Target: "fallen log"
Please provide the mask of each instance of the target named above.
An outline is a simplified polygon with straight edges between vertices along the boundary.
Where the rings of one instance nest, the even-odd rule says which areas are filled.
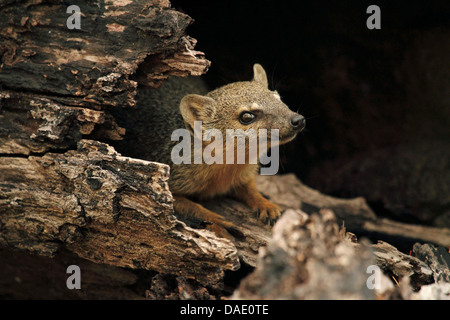
[[[407,244],[411,247],[416,242],[431,243],[445,247],[450,247],[450,229],[411,224],[378,217],[362,197],[351,199],[342,199],[326,195],[303,184],[293,174],[282,176],[259,177],[259,189],[277,203],[286,208],[301,209],[309,214],[317,211],[322,208],[332,209],[335,213],[340,223],[344,223],[346,229],[356,234],[373,237],[377,240],[382,239],[389,239],[396,242],[396,245]]]
[[[32,156],[25,158],[0,157],[1,190],[0,209],[0,245],[48,256],[55,256],[60,249],[69,250],[82,258],[99,263],[129,268],[151,270],[193,278],[203,284],[212,284],[222,279],[224,270],[236,270],[239,265],[236,249],[229,240],[219,238],[209,231],[192,229],[174,218],[172,205],[173,199],[168,187],[168,167],[162,164],[124,157],[116,153],[113,148],[95,141],[81,140],[77,150],[60,154],[48,153],[41,157]]]

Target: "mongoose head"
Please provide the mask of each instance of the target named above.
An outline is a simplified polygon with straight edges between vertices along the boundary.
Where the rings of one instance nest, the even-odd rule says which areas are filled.
[[[285,143],[295,138],[297,134],[305,128],[305,118],[301,115],[292,111],[284,104],[276,91],[269,90],[266,72],[260,64],[253,65],[254,76],[252,80],[232,83],[212,91],[205,96],[193,94],[185,96],[180,102],[180,110],[187,129],[191,131],[194,126],[194,121],[202,121],[203,130],[212,129],[219,129],[224,136],[227,129],[240,129],[244,130],[253,129],[257,132],[261,129],[267,129],[268,140],[270,137],[270,129],[279,129],[279,144]]]

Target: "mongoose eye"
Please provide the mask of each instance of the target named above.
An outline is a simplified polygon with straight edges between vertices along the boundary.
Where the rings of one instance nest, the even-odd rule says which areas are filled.
[[[240,123],[246,125],[251,123],[256,119],[256,115],[253,113],[247,111],[243,111],[239,116],[239,119]]]

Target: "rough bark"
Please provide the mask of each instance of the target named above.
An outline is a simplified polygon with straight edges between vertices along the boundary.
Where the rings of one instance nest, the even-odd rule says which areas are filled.
[[[189,279],[194,279],[200,284],[214,286],[223,279],[224,271],[238,269],[241,262],[253,267],[257,266],[258,250],[266,245],[271,238],[276,239],[276,234],[271,235],[271,227],[263,224],[245,206],[230,199],[217,199],[203,204],[224,215],[237,226],[239,231],[232,240],[218,238],[209,231],[188,227],[173,216],[172,197],[168,188],[168,165],[120,156],[108,145],[90,140],[81,140],[77,149],[60,154],[48,153],[42,156],[16,157],[12,166],[10,157],[0,157],[0,173],[3,178],[0,223],[0,241],[3,246],[24,250],[48,256],[55,256],[60,250],[68,250],[85,259],[99,263],[135,269],[151,270],[180,277],[176,279],[184,283]],[[291,220],[293,213],[303,208],[315,215],[322,209],[332,209],[339,213],[339,219],[330,218],[331,229],[324,227],[316,231],[326,237],[335,234],[336,240],[328,239],[336,245],[342,239],[336,232],[337,225],[344,221],[349,230],[358,232],[365,228],[363,221],[377,223],[377,218],[362,199],[347,200],[334,198],[320,193],[305,186],[292,175],[257,178],[260,190],[287,210],[288,222],[279,222],[283,225],[293,227],[297,223]],[[446,242],[446,230],[428,230],[424,231],[434,232],[434,242]],[[318,250],[332,246],[321,244],[319,249],[297,249],[307,257]],[[413,274],[400,273],[390,269],[396,276],[409,276]],[[319,246],[315,241],[310,241],[312,246]],[[414,234],[414,238],[420,238],[421,234]],[[158,277],[155,285],[163,281]],[[151,293],[150,298],[159,296]],[[293,297],[286,291],[286,297]],[[397,224],[407,229],[407,225]],[[421,284],[428,282],[422,279]]]
[[[381,241],[372,246],[366,241],[357,241],[356,237],[338,225],[336,215],[330,209],[323,209],[309,216],[300,210],[288,209],[274,228],[273,234],[266,247],[261,248],[255,270],[243,280],[231,298],[236,299],[450,299],[450,285],[449,270],[450,254],[445,248],[416,243],[411,253],[415,256],[402,253],[393,246]],[[379,272],[376,286],[370,277],[375,272]],[[380,271],[376,271],[377,265]]]
[[[322,210],[309,216],[300,210],[288,210],[274,228],[273,236],[267,247],[261,250],[258,265],[254,272],[244,280],[232,297],[236,299],[374,299],[374,292],[366,286],[367,268],[374,263],[373,256],[368,246],[355,246],[339,227],[334,214],[331,210]]]
[[[415,242],[427,242],[446,247],[450,247],[450,229],[411,224],[378,217],[369,206],[364,198],[360,197],[352,199],[343,199],[330,196],[321,193],[307,186],[298,180],[293,174],[283,176],[259,177],[259,187],[260,191],[270,196],[273,200],[286,208],[290,208],[301,209],[309,214],[317,211],[322,208],[332,209],[338,218],[339,222],[344,224],[347,230],[357,234],[380,239],[387,238],[396,242],[397,246],[403,244],[412,246]]]
[[[137,269],[152,270],[194,278],[201,283],[212,284],[221,279],[224,270],[233,270],[240,267],[236,249],[228,240],[216,237],[213,233],[203,230],[195,230],[176,220],[173,215],[172,196],[168,188],[168,165],[123,157],[106,144],[82,139],[78,149],[61,154],[48,153],[41,157],[16,158],[0,157],[0,174],[2,178],[0,207],[2,213],[0,217],[0,245],[53,257],[60,249],[66,249],[85,259],[100,263]]]
[[[377,263],[385,272],[389,273],[398,278],[407,277],[411,278],[411,285],[417,288],[425,284],[429,284],[433,282],[433,273],[426,263],[415,257],[401,252],[391,245],[380,240],[377,244],[373,245],[375,258],[376,256]]]
[[[67,29],[66,20],[71,15],[66,13],[67,5],[62,1],[3,1],[0,5],[0,104],[3,115],[0,119],[0,153],[19,154],[41,153],[51,149],[62,149],[73,148],[82,137],[91,134],[98,138],[118,140],[126,133],[109,113],[110,108],[125,108],[134,106],[137,84],[158,87],[169,75],[199,75],[206,72],[210,64],[202,52],[194,50],[196,40],[185,34],[186,29],[192,21],[190,17],[171,8],[169,1],[73,1],[71,5],[79,5],[81,12],[81,29]]]

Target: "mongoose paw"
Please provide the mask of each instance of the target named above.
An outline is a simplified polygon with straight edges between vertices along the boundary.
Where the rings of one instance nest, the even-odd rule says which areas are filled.
[[[230,239],[241,236],[243,234],[239,230],[233,223],[228,221],[222,216],[206,208],[201,205],[190,200],[183,196],[175,196],[175,200],[174,207],[175,211],[185,223],[186,221],[191,227],[194,222],[194,228],[204,226],[206,225],[206,229],[215,232],[218,236]]]
[[[206,229],[211,231],[215,233],[217,236],[231,240],[235,239],[234,238],[230,233],[227,228],[223,225],[216,223],[211,223]]]
[[[268,223],[272,225],[276,222],[276,221],[281,215],[281,210],[279,206],[267,200],[264,201],[264,202],[259,205],[257,209],[258,217],[263,223]]]
[[[235,224],[224,219],[218,219],[213,222],[208,221],[204,221],[209,225],[205,228],[211,231],[212,231],[222,238],[226,238],[230,240],[241,239],[245,238],[245,236],[240,229],[236,227]]]
[[[209,215],[206,217],[205,221],[207,225],[206,229],[212,231],[218,235],[218,236],[232,240],[237,236],[243,235],[240,230],[231,222],[227,221],[226,219],[219,215],[215,213],[210,211]]]

